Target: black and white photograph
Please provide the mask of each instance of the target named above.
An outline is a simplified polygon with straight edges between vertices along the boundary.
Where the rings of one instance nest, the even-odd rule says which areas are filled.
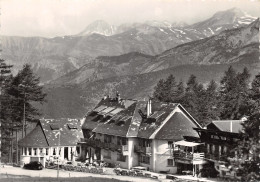
[[[199,182],[260,182],[260,32],[260,0],[0,0],[0,182]]]

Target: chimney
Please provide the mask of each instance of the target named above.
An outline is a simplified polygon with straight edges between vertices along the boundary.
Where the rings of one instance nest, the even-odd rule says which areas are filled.
[[[149,97],[147,104],[147,117],[149,117],[150,116],[152,112],[151,107],[151,101]]]

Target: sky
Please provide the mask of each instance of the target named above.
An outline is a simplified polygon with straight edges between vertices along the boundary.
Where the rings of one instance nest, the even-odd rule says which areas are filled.
[[[143,22],[149,20],[156,20],[174,22],[185,22],[189,24],[204,20],[212,16],[214,13],[236,7],[254,16],[260,17],[260,0],[1,0],[1,27],[0,31],[1,35],[22,36],[34,36],[51,37],[76,34],[80,32],[89,24],[97,20],[103,20],[112,25],[118,25],[125,23]]]

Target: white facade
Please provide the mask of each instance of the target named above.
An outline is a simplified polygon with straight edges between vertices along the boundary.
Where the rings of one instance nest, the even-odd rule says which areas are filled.
[[[81,151],[80,146],[62,146],[60,147],[48,147],[44,148],[40,147],[21,147],[20,149],[21,155],[21,166],[32,161],[40,161],[45,168],[45,162],[49,161],[52,162],[53,162],[59,158],[61,162],[70,161],[74,161],[81,155],[80,152]]]
[[[138,152],[135,148],[139,145],[139,138],[127,138],[127,144],[121,148],[125,148],[121,152],[109,149],[105,147],[97,147],[88,145],[84,145],[84,148],[82,148],[82,158],[86,159],[92,157],[92,161],[95,155],[99,155],[97,154],[100,153],[100,157],[96,156],[100,160],[105,162],[114,164],[121,167],[121,168],[130,169],[133,167],[140,166],[145,167],[151,171],[157,172],[164,171],[174,174],[177,172],[177,168],[175,165],[173,157],[172,148],[169,147],[167,140],[152,140],[149,148],[150,152],[146,154],[142,152]],[[104,142],[104,135],[100,134],[96,134],[94,141],[97,140]],[[111,136],[111,143],[117,145],[117,136]],[[121,155],[125,157],[125,160],[119,160],[118,155]],[[149,161],[145,160],[149,158]],[[105,144],[100,144],[103,145]]]

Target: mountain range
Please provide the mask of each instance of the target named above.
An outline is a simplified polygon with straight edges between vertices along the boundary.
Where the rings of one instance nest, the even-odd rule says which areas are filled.
[[[51,82],[45,87],[48,94],[48,103],[42,107],[46,117],[75,117],[84,116],[85,113],[98,102],[101,97],[106,94],[114,95],[116,91],[120,92],[122,97],[140,99],[144,98],[152,94],[154,87],[159,80],[167,77],[170,73],[178,80],[186,81],[190,74],[196,75],[199,81],[206,84],[212,79],[219,81],[223,75],[224,71],[231,65],[240,72],[246,66],[250,71],[252,77],[259,72],[260,68],[259,55],[260,57],[259,48],[259,18],[249,25],[224,31],[216,35],[176,46],[157,55],[153,56],[137,52],[133,52],[117,56],[102,56],[98,57],[82,67]]]
[[[47,103],[38,106],[43,112],[44,118],[59,118],[63,117],[80,118],[106,94],[113,96],[118,90],[124,98],[142,99],[152,94],[154,87],[160,79],[165,78],[171,73],[178,80],[186,81],[191,74],[196,75],[199,81],[206,84],[212,79],[219,81],[225,70],[231,65],[240,72],[246,65],[253,76],[260,71],[259,52],[259,19],[248,14],[235,8],[228,10],[215,13],[211,18],[189,25],[183,22],[173,23],[162,21],[151,20],[141,23],[124,24],[117,26],[111,25],[102,20],[95,21],[77,34],[53,38],[2,36],[2,58],[14,65],[14,74],[25,63],[31,63],[35,73],[41,77],[41,81],[44,85],[44,89],[47,94]]]
[[[153,56],[161,54],[165,51],[182,44],[206,38],[220,33],[221,31],[246,25],[254,21],[256,18],[251,16],[244,12],[238,9],[230,9],[225,11],[217,13],[207,20],[190,25],[183,23],[171,23],[164,21],[147,21],[143,23],[124,24],[117,26],[110,25],[102,20],[97,21],[92,23],[79,33],[75,35],[71,35],[51,38],[35,37],[24,37],[2,36],[2,57],[10,63],[14,65],[14,73],[21,68],[24,63],[28,63],[32,64],[34,71],[40,76],[43,83],[47,83],[57,79],[64,75],[79,69],[84,69],[80,67],[88,67],[88,65],[96,66],[100,59],[106,59],[105,57],[117,56],[133,52],[137,52],[144,55],[149,55]],[[95,59],[100,56],[105,56],[97,59]]]

